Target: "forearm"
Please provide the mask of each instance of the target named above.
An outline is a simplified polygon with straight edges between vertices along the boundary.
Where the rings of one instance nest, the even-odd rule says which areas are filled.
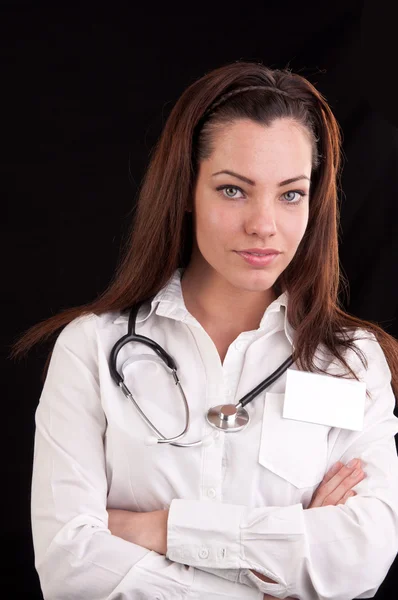
[[[118,509],[108,509],[108,527],[113,535],[163,555],[169,564],[174,563],[165,557],[167,550],[167,524],[168,510],[164,510],[145,512],[136,512]],[[233,569],[210,569],[195,567],[198,572],[195,576],[193,591],[197,587],[201,592],[218,590],[233,600],[240,598],[259,600],[273,600],[274,597],[266,594],[261,598],[251,582],[239,581],[239,570]]]
[[[167,526],[168,510],[162,510],[146,512],[136,512],[118,509],[108,509],[108,527],[112,534],[138,545],[166,556],[167,544]]]
[[[167,546],[167,526],[168,510],[163,510],[148,512],[134,512],[126,510],[114,509],[108,511],[109,517],[109,522],[108,526],[112,533],[126,540],[155,551],[166,556]],[[278,583],[273,580],[253,570],[250,571],[263,581],[271,583]]]

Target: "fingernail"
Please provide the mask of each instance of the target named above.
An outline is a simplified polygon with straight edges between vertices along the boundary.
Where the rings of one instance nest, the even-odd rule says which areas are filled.
[[[354,467],[356,465],[357,461],[357,459],[351,459],[347,464],[346,466],[349,468]]]

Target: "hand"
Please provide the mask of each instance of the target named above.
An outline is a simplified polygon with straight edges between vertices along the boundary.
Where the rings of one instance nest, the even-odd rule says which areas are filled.
[[[167,551],[167,528],[168,510],[162,510],[140,513],[116,509],[108,509],[108,527],[112,534],[164,555]],[[351,488],[367,476],[362,470],[359,458],[356,463],[350,467],[344,465],[339,461],[327,472],[322,481],[315,491],[310,503],[307,509],[324,506],[344,504],[347,499],[356,494]],[[272,583],[277,583],[257,572],[252,570],[255,575],[264,581]],[[264,593],[263,600],[273,600],[274,596]]]
[[[367,475],[362,471],[360,459],[352,459],[357,462],[350,467],[344,465],[339,461],[328,471],[315,491],[310,504],[307,509],[324,506],[344,504],[348,498],[357,494],[351,488],[364,479]]]
[[[276,597],[273,596],[268,594],[264,594],[263,596],[263,600],[277,600]],[[286,597],[285,600],[295,600],[294,598],[289,596],[290,597]]]
[[[253,573],[263,581],[265,582],[274,583],[278,583],[273,580],[253,570],[250,571]],[[276,597],[273,596],[269,594],[265,593],[263,596],[263,600],[276,600]],[[286,599],[284,600],[295,600],[291,597],[286,597]]]
[[[344,504],[348,498],[357,494],[351,488],[365,478],[366,476],[361,467],[361,463],[360,459],[353,459],[357,461],[349,468],[339,461],[326,473],[322,481],[314,493],[308,509],[316,507]],[[252,570],[255,575],[259,577],[264,581],[274,583],[276,582]],[[275,600],[275,597],[265,593],[262,600]],[[359,472],[354,475],[355,469]],[[285,600],[289,600],[290,597]]]
[[[117,509],[107,509],[108,515],[108,528],[111,532],[114,535],[153,551],[166,555],[167,547],[167,531],[168,509],[146,512],[135,512]]]

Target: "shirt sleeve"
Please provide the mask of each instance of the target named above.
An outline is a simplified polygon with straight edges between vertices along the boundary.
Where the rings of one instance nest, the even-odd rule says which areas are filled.
[[[72,598],[86,598],[90,600],[146,600],[150,598],[163,600],[244,599],[262,600],[263,594],[257,589],[238,581],[239,571],[225,570],[221,577],[169,559],[164,556],[111,534],[108,528],[107,497],[107,485],[104,443],[106,417],[100,402],[97,341],[94,315],[88,315],[72,322],[63,329],[56,342],[35,417],[36,425],[31,495],[31,517],[35,562],[44,598],[48,600],[68,600]]]
[[[327,471],[338,459],[345,463],[355,457],[361,458],[367,477],[354,487],[357,494],[342,505],[304,509],[301,503],[284,507],[268,506],[254,509],[238,505],[176,499],[171,502],[168,523],[167,556],[172,560],[195,566],[206,564],[210,568],[240,569],[240,580],[248,582],[264,592],[278,598],[285,598],[291,595],[302,600],[347,600],[373,597],[383,581],[398,552],[398,460],[394,437],[398,430],[398,419],[394,416],[395,399],[391,385],[391,373],[383,351],[373,335],[369,338],[364,338],[355,343],[363,350],[368,361],[368,370],[364,368],[357,358],[352,358],[355,371],[366,384],[371,396],[365,403],[364,428],[360,431],[339,429],[329,453]],[[254,570],[277,582],[265,583],[249,570]]]

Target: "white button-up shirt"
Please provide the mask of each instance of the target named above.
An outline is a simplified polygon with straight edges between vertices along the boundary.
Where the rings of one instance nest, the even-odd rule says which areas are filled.
[[[346,600],[374,597],[398,551],[398,460],[393,436],[398,432],[398,420],[393,413],[395,403],[388,364],[375,337],[361,333],[356,343],[364,352],[369,363],[366,371],[354,352],[347,353],[347,358],[372,395],[366,399],[363,430],[357,431],[282,417],[286,372],[247,406],[251,421],[247,429],[234,433],[216,431],[204,418],[209,407],[238,401],[291,355],[294,332],[286,319],[287,293],[281,295],[267,307],[257,330],[242,332],[229,347],[223,363],[211,338],[184,305],[179,268],[164,288],[138,311],[136,332],[157,341],[176,361],[179,377],[190,407],[190,429],[182,441],[191,442],[212,434],[211,445],[182,448],[165,444],[147,445],[152,432],[110,376],[108,361],[113,344],[127,332],[128,315],[113,312],[79,317],[65,327],[57,339],[37,411],[31,503],[35,561],[45,600],[233,599],[262,599],[264,592],[278,598]],[[150,348],[138,343],[129,343],[118,353],[117,366],[137,402],[158,429],[167,437],[179,434],[185,426],[184,404],[170,373]],[[166,557],[110,534],[106,507],[145,512],[169,507]],[[357,494],[341,505],[307,509],[314,492],[328,469],[339,460],[345,463],[356,456],[361,459],[367,477],[354,487]],[[322,356],[330,374],[339,372],[334,359],[326,363]],[[264,574],[276,583],[264,583],[251,570]]]

